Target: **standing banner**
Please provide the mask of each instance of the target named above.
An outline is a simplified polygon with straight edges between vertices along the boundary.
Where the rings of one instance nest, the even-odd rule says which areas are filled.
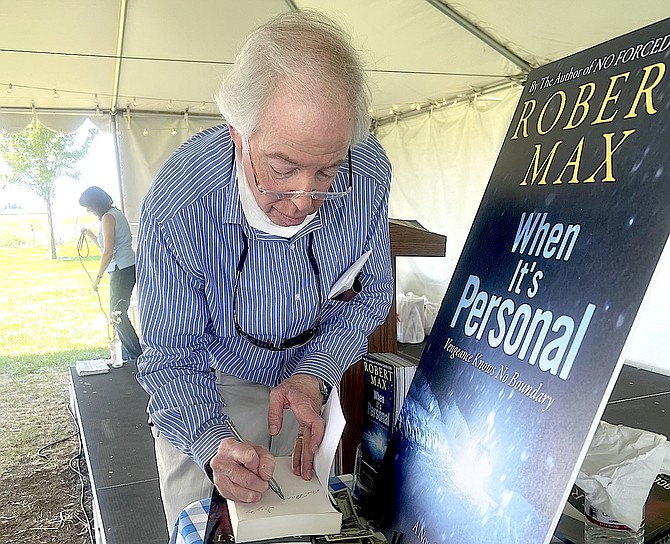
[[[545,66],[531,72],[408,395],[384,461],[384,468],[373,497],[377,516],[405,544],[532,544],[549,542],[586,451],[622,365],[621,352],[670,230],[670,75],[666,72],[670,51],[670,23],[670,18]]]

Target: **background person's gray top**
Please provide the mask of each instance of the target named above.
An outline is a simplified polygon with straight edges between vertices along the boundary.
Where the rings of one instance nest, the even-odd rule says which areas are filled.
[[[106,270],[108,272],[114,271],[115,267],[122,269],[129,267],[135,264],[135,254],[132,248],[132,235],[129,224],[123,213],[118,208],[112,207],[107,213],[111,214],[115,219],[114,245],[113,256]],[[104,250],[104,239],[101,226],[98,235],[98,240],[100,245]]]

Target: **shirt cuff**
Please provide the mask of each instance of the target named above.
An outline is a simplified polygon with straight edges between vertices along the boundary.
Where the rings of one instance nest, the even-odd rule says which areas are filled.
[[[234,437],[226,426],[221,424],[217,424],[210,427],[191,445],[191,454],[194,461],[207,473],[207,465],[217,452],[221,441],[226,438]]]
[[[341,367],[332,357],[327,354],[322,352],[311,353],[304,358],[297,366],[292,374],[307,374],[315,376],[324,381],[327,385],[332,387],[339,386],[342,377],[343,371]]]

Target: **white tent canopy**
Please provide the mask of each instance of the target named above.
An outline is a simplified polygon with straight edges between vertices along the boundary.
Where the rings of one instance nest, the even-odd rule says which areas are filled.
[[[167,113],[184,111],[216,113],[212,99],[221,75],[229,69],[242,39],[258,25],[284,10],[313,8],[327,12],[343,23],[364,55],[372,86],[374,117],[385,117],[393,105],[406,112],[412,105],[438,102],[524,78],[529,67],[543,64],[669,16],[668,0],[640,0],[633,10],[627,0],[603,0],[548,2],[533,0],[463,0],[454,3],[437,0],[194,0],[187,2],[172,0],[21,0],[1,0],[0,5],[0,108],[67,109],[115,111],[127,109]]]
[[[222,121],[212,100],[221,77],[233,62],[240,43],[251,30],[274,15],[287,10],[311,8],[327,12],[347,28],[365,60],[373,98],[371,114],[378,134],[395,167],[390,207],[392,217],[419,220],[427,229],[447,235],[447,256],[443,259],[401,259],[398,264],[399,290],[416,292],[438,302],[444,294],[495,160],[528,70],[670,16],[669,0],[593,0],[585,1],[489,0],[195,0],[184,2],[173,0],[0,0],[0,127],[17,131],[29,125],[35,115],[47,126],[71,131],[88,116],[101,128],[113,131],[117,136],[124,208],[131,221],[137,221],[140,201],[160,165],[179,143],[201,128]],[[662,315],[663,302],[667,300],[668,258],[664,256],[640,315],[646,320],[645,335],[633,335],[634,361],[670,373],[670,319]]]

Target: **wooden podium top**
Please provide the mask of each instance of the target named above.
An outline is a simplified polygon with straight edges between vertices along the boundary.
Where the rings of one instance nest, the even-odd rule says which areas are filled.
[[[410,221],[393,219],[389,219],[389,227],[392,257],[401,256],[444,256],[446,251],[446,236],[434,233],[425,229],[421,224],[416,221]]]

